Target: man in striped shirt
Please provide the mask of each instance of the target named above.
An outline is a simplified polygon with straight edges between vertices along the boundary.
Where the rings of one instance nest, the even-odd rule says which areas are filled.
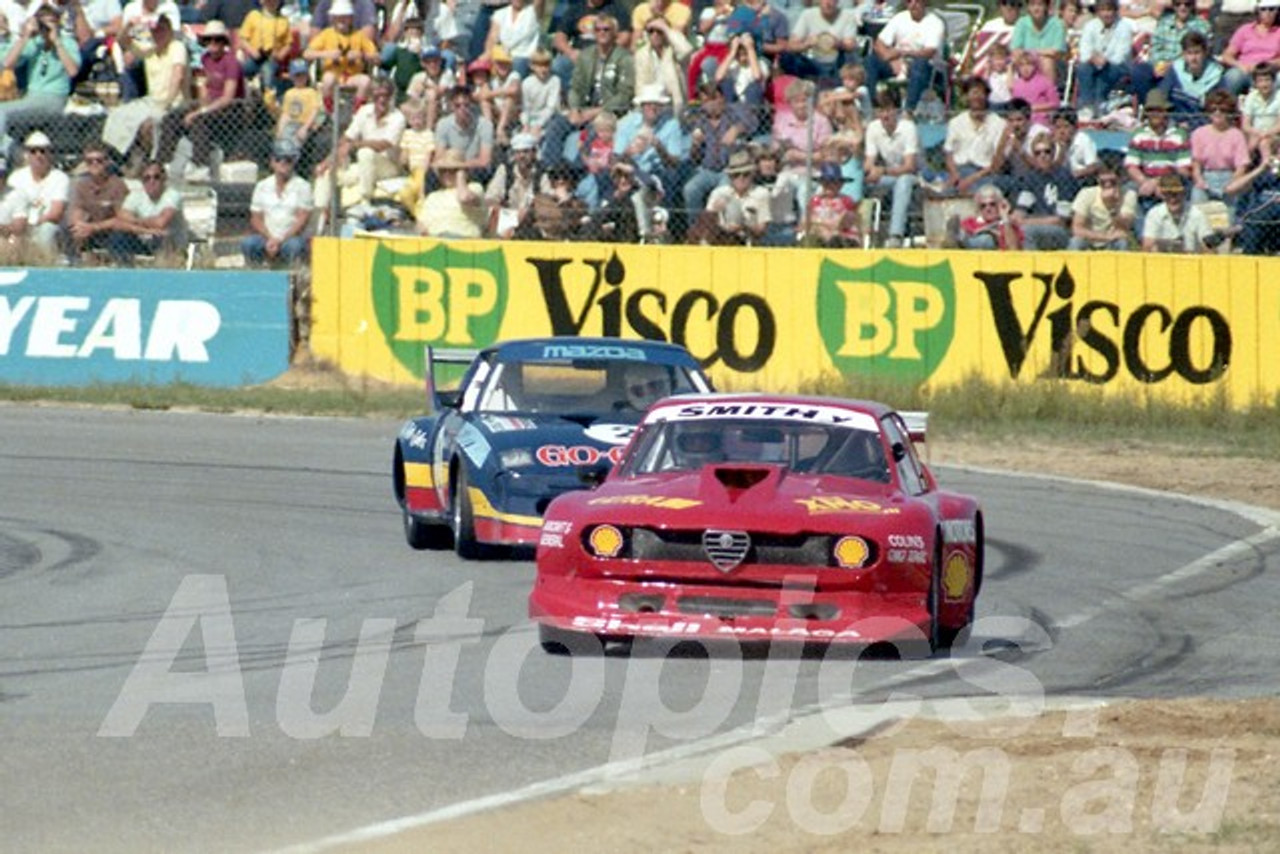
[[[1191,176],[1192,161],[1189,137],[1186,131],[1170,121],[1170,102],[1167,95],[1159,88],[1148,93],[1145,103],[1146,123],[1132,135],[1124,161],[1126,171],[1137,192],[1140,218],[1160,201],[1158,181],[1162,175],[1176,175],[1187,181]]]

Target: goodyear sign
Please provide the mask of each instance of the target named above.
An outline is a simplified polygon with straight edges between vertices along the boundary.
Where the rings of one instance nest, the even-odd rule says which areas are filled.
[[[178,381],[211,386],[237,386],[266,382],[289,368],[289,285],[286,273],[196,272],[183,274],[177,282],[172,271],[95,270],[91,276],[77,270],[0,270],[0,382],[35,385],[88,385],[94,383],[166,384]]]
[[[723,388],[791,389],[803,382],[837,374],[945,386],[976,376],[1009,383],[1071,382],[1120,391],[1145,390],[1174,401],[1221,394],[1240,406],[1277,392],[1280,380],[1266,368],[1280,358],[1280,290],[1263,285],[1280,267],[1266,258],[1095,253],[885,252],[624,246],[598,244],[465,242],[448,244],[428,240],[320,239],[314,246],[312,350],[350,372],[404,383],[421,379],[423,345],[472,348],[513,337],[599,335],[672,341],[690,348]]]

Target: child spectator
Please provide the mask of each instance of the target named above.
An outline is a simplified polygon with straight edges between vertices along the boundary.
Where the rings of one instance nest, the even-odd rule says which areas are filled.
[[[408,178],[398,198],[407,210],[414,210],[420,196],[436,147],[435,131],[427,123],[427,107],[418,101],[406,101],[400,108],[407,125],[400,137],[398,152],[400,166]]]
[[[1245,96],[1242,106],[1243,128],[1252,149],[1259,149],[1262,141],[1273,138],[1280,133],[1280,92],[1276,87],[1276,66],[1269,63],[1261,63],[1252,70],[1253,89]]]
[[[768,84],[770,69],[769,62],[758,54],[754,40],[749,34],[734,36],[730,53],[716,68],[714,83],[723,94],[728,105],[739,112],[747,126],[748,133],[754,132],[766,107],[766,88]]]
[[[1002,112],[1013,98],[1014,70],[1012,66],[1010,48],[1005,43],[995,43],[988,51],[983,77],[987,82],[991,93],[988,100],[992,110]]]
[[[1236,95],[1242,94],[1249,85],[1250,75],[1254,67],[1263,62],[1275,63],[1280,57],[1280,0],[1258,0],[1254,20],[1244,24],[1232,34],[1230,41],[1221,54],[1220,60],[1227,69],[1223,82],[1224,87]]]
[[[474,86],[473,95],[480,108],[482,115],[493,123],[495,130],[495,141],[501,145],[507,145],[516,120],[521,84],[520,75],[514,70],[511,57],[506,48],[498,45],[492,49],[487,66],[481,74],[480,82]]]
[[[578,183],[574,195],[586,202],[589,209],[597,208],[601,199],[610,195],[609,168],[613,160],[617,118],[613,113],[606,111],[600,113],[592,120],[580,153],[581,166],[586,173]]]
[[[730,32],[729,22],[735,8],[734,0],[715,0],[701,11],[697,26],[702,39],[702,46],[692,54],[688,64],[687,92],[697,92],[702,80],[713,80],[719,63],[729,54],[732,40],[740,33]],[[706,68],[707,62],[711,63],[711,68]]]
[[[540,140],[543,127],[558,110],[561,102],[561,80],[551,73],[551,55],[543,50],[538,50],[530,59],[532,73],[521,82],[520,112],[520,129]]]
[[[1067,35],[1065,25],[1061,19],[1049,14],[1049,0],[1028,0],[1028,14],[1019,19],[1015,27],[1011,45],[1015,60],[1022,55],[1030,55],[1034,57],[1040,70],[1046,79],[1056,84],[1058,65],[1067,55]]]
[[[806,211],[805,224],[805,243],[826,248],[862,248],[862,240],[860,216],[857,203],[841,190],[845,179],[840,164],[825,162],[820,165],[817,176],[820,190],[810,198]]]
[[[438,46],[429,45],[422,50],[420,58],[420,69],[411,79],[405,93],[406,99],[421,102],[426,107],[428,124],[434,127],[437,117],[442,113],[448,93],[454,89],[457,84],[454,72],[446,68],[443,52]]]
[[[1062,103],[1057,87],[1043,72],[1040,60],[1033,52],[1022,52],[1015,61],[1016,75],[1011,88],[1013,98],[1024,100],[1030,105],[1032,121],[1039,125],[1048,127],[1053,114]]]
[[[311,84],[309,63],[302,59],[295,59],[290,63],[289,72],[292,85],[283,95],[275,132],[275,139],[292,139],[299,148],[301,155],[298,167],[299,174],[309,174],[314,158],[318,140],[315,136],[316,131],[324,124],[325,116],[320,92]]]

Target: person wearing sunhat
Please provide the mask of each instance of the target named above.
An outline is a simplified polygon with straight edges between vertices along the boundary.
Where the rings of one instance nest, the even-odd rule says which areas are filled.
[[[184,135],[189,138],[191,145],[191,161],[199,167],[208,167],[210,180],[216,182],[224,154],[230,151],[243,133],[245,114],[242,109],[246,89],[243,69],[230,50],[230,34],[224,22],[214,20],[206,23],[199,38],[204,51],[199,59],[205,82],[194,105],[170,112],[161,123],[160,157],[170,161],[175,182],[185,180],[185,164],[178,150],[178,139]]]
[[[819,165],[816,176],[820,190],[812,196],[807,205],[804,225],[805,243],[830,248],[844,247],[853,248],[862,247],[861,223],[857,203],[841,191],[845,180],[840,165],[833,162],[824,162]]]
[[[483,237],[488,220],[482,185],[469,179],[466,164],[458,152],[446,149],[437,156],[433,165],[439,188],[425,196],[415,209],[414,218],[419,233],[438,238],[467,239]]]
[[[1153,89],[1146,97],[1144,106],[1145,122],[1132,136],[1124,159],[1124,166],[1128,177],[1138,192],[1139,214],[1136,232],[1141,233],[1142,217],[1160,201],[1157,181],[1162,175],[1173,174],[1185,180],[1191,180],[1192,160],[1189,137],[1185,129],[1173,123],[1170,118],[1171,104],[1163,89]]]
[[[61,225],[69,197],[70,181],[66,173],[54,166],[51,140],[43,131],[33,131],[24,141],[25,163],[8,177],[8,192],[0,206],[0,234],[25,239],[42,252],[51,255],[56,251]]]
[[[377,66],[380,56],[377,46],[365,32],[353,27],[354,9],[351,0],[334,0],[327,10],[328,25],[310,40],[304,52],[304,58],[313,62],[320,61],[322,69],[320,88],[326,104],[332,108],[337,88],[341,86],[354,88],[357,103],[364,103],[371,81],[368,71]]]
[[[292,267],[306,258],[308,247],[307,230],[314,207],[311,188],[305,180],[294,174],[300,151],[295,141],[285,138],[274,142],[271,155],[271,174],[255,185],[250,205],[250,234],[243,238],[241,248],[247,262],[252,265],[277,264]]]
[[[757,183],[755,159],[749,150],[741,149],[731,155],[725,170],[728,182],[715,188],[708,198],[706,209],[690,231],[687,242],[717,245],[756,245],[761,242],[769,226],[771,214],[771,195],[769,190]]]
[[[1156,181],[1161,201],[1149,211],[1143,222],[1141,243],[1143,251],[1151,252],[1202,253],[1210,251],[1206,242],[1214,233],[1202,209],[1188,204],[1186,185],[1176,174],[1165,174]]]
[[[56,6],[44,3],[29,16],[3,57],[4,69],[16,72],[25,68],[26,86],[21,99],[0,103],[0,141],[7,135],[9,123],[18,119],[60,115],[71,92],[71,83],[80,68],[80,51],[74,37],[62,29],[60,12]]]
[[[633,102],[636,106],[619,120],[614,142],[614,153],[627,158],[638,168],[647,174],[658,178],[666,191],[675,196],[681,192],[685,165],[690,153],[690,142],[678,118],[670,111],[671,99],[662,84],[648,84],[637,92]]]

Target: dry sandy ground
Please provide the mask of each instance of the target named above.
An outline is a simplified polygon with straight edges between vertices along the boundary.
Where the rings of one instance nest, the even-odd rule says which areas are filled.
[[[962,725],[917,718],[891,725],[870,736],[679,785],[650,785],[599,792],[582,791],[441,823],[349,850],[388,852],[636,852],[882,852],[886,854],[1028,852],[1126,852],[1280,852],[1280,698],[1231,703],[1192,698],[1177,701],[1120,703],[1089,712],[1052,711],[1029,721],[998,718]],[[1134,442],[1089,450],[1047,445],[1009,450],[976,443],[951,442],[930,447],[933,462],[1051,473],[1217,497],[1280,509],[1280,464],[1246,460],[1197,458]],[[922,751],[947,746],[988,773],[972,771],[955,799],[945,794],[945,782],[924,770],[910,787],[910,761]],[[980,781],[990,779],[991,790],[984,801]]]

